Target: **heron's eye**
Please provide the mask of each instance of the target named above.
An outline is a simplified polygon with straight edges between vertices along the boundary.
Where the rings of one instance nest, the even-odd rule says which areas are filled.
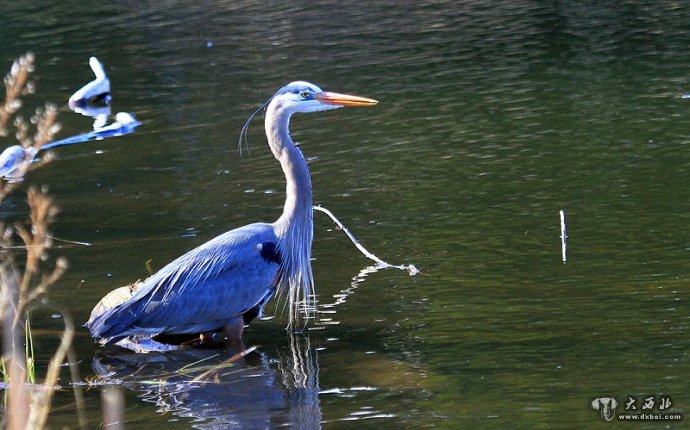
[[[306,91],[302,91],[300,94],[300,95],[303,99],[307,99],[310,98],[311,95],[310,92]]]

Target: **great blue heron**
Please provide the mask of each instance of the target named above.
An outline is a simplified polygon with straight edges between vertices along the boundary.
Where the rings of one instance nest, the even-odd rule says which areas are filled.
[[[240,339],[245,324],[261,313],[263,307],[275,292],[287,295],[290,326],[294,323],[313,295],[313,279],[310,259],[313,230],[312,190],[310,176],[305,158],[291,139],[288,128],[292,114],[300,112],[317,112],[347,106],[371,106],[379,102],[372,99],[324,91],[309,82],[297,81],[284,86],[266,102],[265,129],[269,146],[282,168],[286,178],[286,197],[282,215],[274,223],[255,223],[229,231],[184,254],[144,281],[131,287],[121,287],[119,295],[127,300],[114,306],[102,303],[95,307],[86,325],[92,336],[107,345],[128,337],[152,338],[161,335],[192,334],[222,331],[228,339]],[[244,137],[252,115],[243,128],[240,138]]]

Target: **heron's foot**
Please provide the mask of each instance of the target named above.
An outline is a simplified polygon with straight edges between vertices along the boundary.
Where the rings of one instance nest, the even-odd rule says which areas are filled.
[[[218,344],[222,344],[228,341],[228,337],[226,336],[224,332],[210,332],[206,333],[200,333],[197,344],[199,345]]]
[[[243,349],[244,347],[241,336],[244,327],[243,324],[238,328],[237,324],[226,324],[222,330],[218,331],[201,333],[193,346],[214,346],[223,345],[232,349],[238,348]]]
[[[242,336],[244,328],[244,319],[240,316],[227,322],[223,328],[222,332],[218,333],[218,337],[222,337],[224,346],[228,349],[241,351],[244,350],[244,345],[242,341]]]

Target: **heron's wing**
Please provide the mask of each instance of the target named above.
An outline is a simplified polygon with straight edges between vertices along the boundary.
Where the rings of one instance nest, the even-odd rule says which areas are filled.
[[[91,319],[87,324],[93,336],[102,338],[119,337],[136,334],[169,332],[178,333],[206,331],[217,328],[226,321],[247,311],[260,303],[265,302],[273,290],[278,273],[280,262],[276,237],[270,224],[253,224],[226,233],[192,250],[170,263],[145,281],[129,300]]]

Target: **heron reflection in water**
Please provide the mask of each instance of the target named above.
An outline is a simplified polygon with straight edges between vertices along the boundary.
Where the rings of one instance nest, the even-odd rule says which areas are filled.
[[[251,429],[280,427],[314,429],[321,428],[322,419],[319,391],[318,355],[308,336],[288,334],[290,341],[281,345],[271,356],[261,351],[253,351],[240,358],[233,355],[237,350],[207,349],[192,348],[174,351],[140,354],[114,347],[100,349],[91,364],[98,377],[97,383],[122,387],[137,393],[142,400],[155,405],[157,412],[191,419],[196,429]]]
[[[313,309],[309,302],[315,296],[310,258],[313,232],[312,188],[306,160],[291,138],[288,129],[291,116],[299,112],[318,112],[348,106],[371,106],[379,103],[372,99],[324,91],[312,83],[297,81],[284,86],[266,102],[265,131],[271,151],[282,167],[286,181],[286,198],[282,215],[274,223],[255,223],[229,231],[192,250],[170,263],[142,282],[115,290],[104,297],[94,309],[86,325],[92,336],[103,344],[119,343],[130,348],[165,349],[165,345],[154,341],[164,341],[166,336],[222,332],[223,339],[240,341],[245,324],[261,314],[263,307],[274,293],[287,296],[289,325],[294,325],[302,312],[308,318]],[[240,139],[245,137],[250,122],[260,108],[245,122]]]

